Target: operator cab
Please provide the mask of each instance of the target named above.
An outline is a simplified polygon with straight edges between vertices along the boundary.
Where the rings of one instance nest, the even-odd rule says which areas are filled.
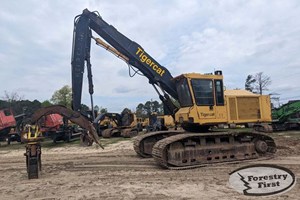
[[[222,71],[217,71],[213,74],[203,74],[195,73],[183,74],[175,78],[174,78],[178,95],[178,99],[180,104],[180,108],[175,117],[176,122],[180,123],[190,131],[198,131],[203,129],[208,129],[209,126],[220,122],[226,121],[226,116],[221,114],[225,111],[224,101],[224,97],[223,80]]]

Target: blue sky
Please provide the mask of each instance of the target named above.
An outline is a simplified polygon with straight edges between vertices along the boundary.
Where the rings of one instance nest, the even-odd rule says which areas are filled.
[[[0,28],[0,97],[4,95],[4,91],[17,92],[26,99],[43,101],[51,98],[53,92],[65,85],[71,85],[71,57],[73,22],[75,16],[81,13],[83,9],[87,8],[92,11],[97,10],[106,22],[112,25],[129,38],[137,42],[156,60],[170,71],[173,76],[190,72],[208,73],[218,69],[223,70],[225,86],[230,89],[243,88],[247,75],[262,72],[271,77],[272,83],[266,93],[278,93],[282,102],[292,99],[300,99],[299,77],[300,73],[300,2],[289,0],[283,1],[243,0],[211,1],[189,0],[161,1],[157,0],[141,1],[136,0],[126,1],[117,0],[113,1],[61,0],[52,1],[48,0],[40,1],[36,0],[0,1]],[[92,49],[92,60],[95,90],[94,99],[95,104],[107,108],[112,112],[120,112],[125,106],[133,110],[138,103],[158,99],[156,93],[145,77],[137,76],[130,78],[126,64],[103,49],[93,44]],[[83,103],[89,105],[89,97],[87,87],[87,77],[85,81],[83,96]]]

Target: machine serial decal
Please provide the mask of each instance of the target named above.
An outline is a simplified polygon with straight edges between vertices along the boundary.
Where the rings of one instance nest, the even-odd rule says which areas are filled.
[[[165,72],[166,71],[161,68],[154,62],[149,58],[148,57],[143,50],[139,47],[138,48],[136,52],[136,55],[138,55],[140,59],[141,62],[145,63],[153,70],[162,77]]]

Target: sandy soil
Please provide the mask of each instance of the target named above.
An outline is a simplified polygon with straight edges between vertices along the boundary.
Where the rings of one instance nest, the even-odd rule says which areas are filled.
[[[278,147],[278,151],[275,158],[271,160],[259,161],[255,161],[239,164],[225,164],[221,165],[188,170],[167,170],[159,168],[151,158],[147,159],[140,159],[133,150],[132,141],[123,141],[107,146],[104,151],[95,146],[89,147],[62,147],[45,149],[44,147],[42,157],[43,168],[39,179],[28,180],[27,176],[25,163],[24,150],[0,150],[0,199],[44,199],[42,200],[62,199],[150,199],[255,199],[255,197],[247,197],[230,188],[228,182],[230,172],[240,167],[256,163],[270,163],[279,165],[288,168],[293,171],[297,178],[297,184],[293,189],[281,195],[259,198],[262,199],[299,199],[300,183],[300,132],[294,132],[288,135],[284,134],[277,134],[274,138]]]

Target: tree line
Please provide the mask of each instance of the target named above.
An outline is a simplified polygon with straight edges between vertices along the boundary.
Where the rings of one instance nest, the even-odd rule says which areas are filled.
[[[71,86],[65,85],[60,89],[54,92],[50,100],[46,100],[42,102],[37,100],[31,101],[22,99],[25,98],[21,96],[15,92],[10,93],[5,90],[4,95],[0,101],[0,109],[8,108],[12,109],[13,113],[17,115],[24,113],[30,114],[39,108],[52,105],[63,105],[71,109],[72,93]],[[263,73],[264,72],[260,72],[253,75],[248,75],[245,82],[245,89],[254,93],[263,94],[263,91],[267,91],[268,87],[271,83],[271,78]],[[155,100],[153,101],[151,100],[144,103],[139,103],[136,108],[135,112],[137,117],[144,118],[148,117],[151,113],[157,113],[159,116],[164,114],[163,104]],[[96,105],[93,109],[99,113],[106,113],[108,112],[107,108],[100,107]],[[81,111],[86,112],[91,110],[86,104],[81,104]],[[125,107],[122,112],[125,111],[132,111]]]
[[[46,100],[42,102],[36,100],[32,101],[28,100],[23,100],[24,97],[20,96],[18,93],[14,92],[8,93],[10,92],[5,91],[0,101],[0,109],[10,108],[13,111],[14,115],[24,114],[30,115],[40,108],[52,105],[63,105],[69,108],[71,108],[72,95],[72,91],[70,86],[66,85],[60,89],[54,92],[50,100]],[[153,100],[143,103],[139,103],[136,109],[136,113],[137,117],[146,118],[152,113],[163,114],[163,105],[157,101],[151,101]],[[94,109],[99,114],[108,112],[107,108],[102,107],[95,104]],[[90,107],[84,104],[81,104],[81,112],[87,112],[91,110]],[[129,108],[124,108],[122,112],[132,112]]]

